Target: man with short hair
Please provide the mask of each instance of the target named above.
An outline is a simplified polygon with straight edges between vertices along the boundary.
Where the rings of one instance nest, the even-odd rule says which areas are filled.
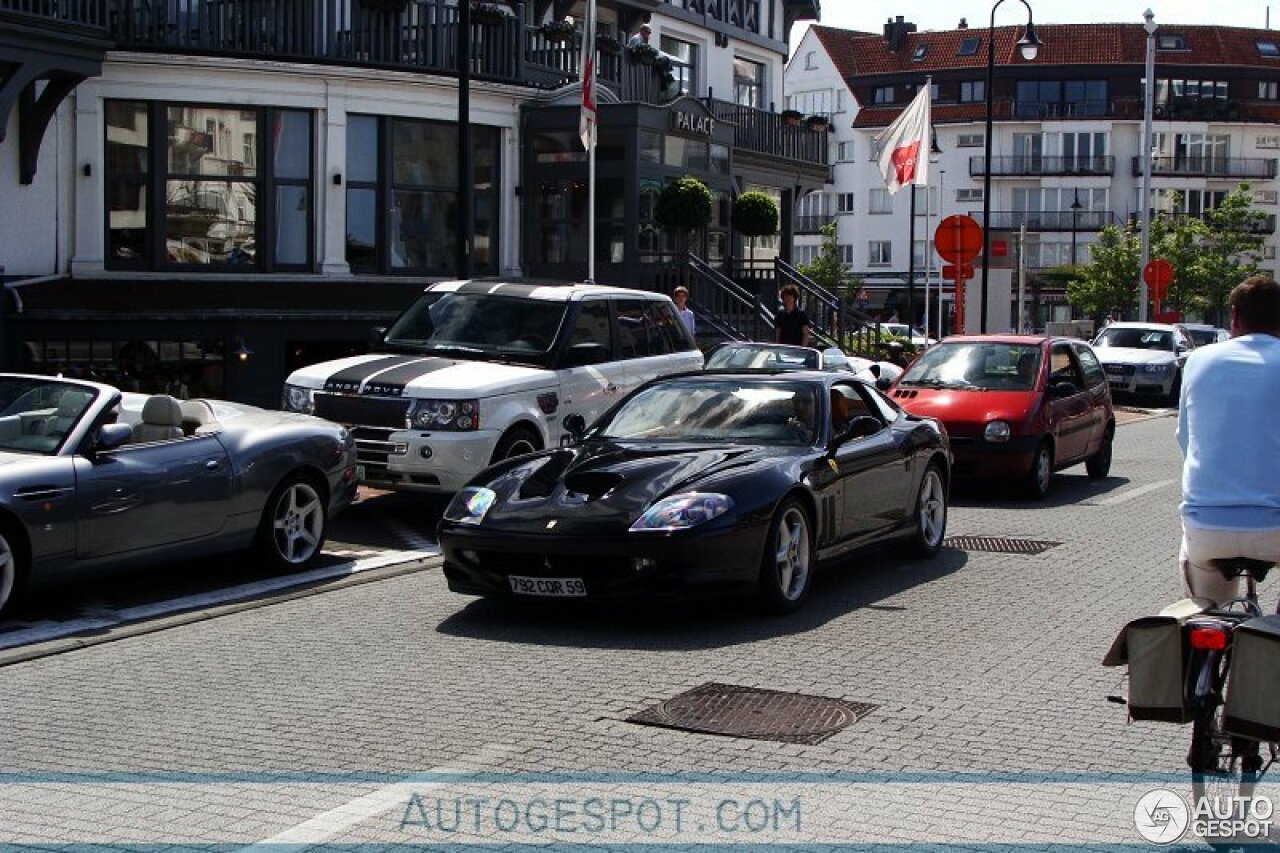
[[[1230,294],[1231,340],[1192,351],[1184,366],[1177,433],[1184,454],[1182,518],[1184,534],[1179,557],[1186,592],[1222,603],[1235,597],[1238,581],[1229,581],[1209,564],[1211,560],[1241,557],[1280,563],[1280,431],[1275,426],[1274,413],[1280,402],[1280,284],[1268,276],[1256,275],[1239,284]]]
[[[635,34],[632,35],[627,44],[628,48],[634,48],[643,45],[648,45],[651,37],[651,26],[647,23],[643,23]]]
[[[777,343],[795,345],[810,346],[810,331],[812,323],[803,310],[798,307],[799,290],[794,284],[787,284],[780,290],[780,296],[783,306],[781,310],[775,313],[774,320]]]

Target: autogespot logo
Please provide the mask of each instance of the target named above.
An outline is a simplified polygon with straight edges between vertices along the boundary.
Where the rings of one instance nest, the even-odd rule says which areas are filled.
[[[1189,823],[1189,810],[1184,800],[1177,794],[1166,789],[1157,789],[1147,793],[1140,798],[1135,806],[1134,815],[1135,826],[1145,840],[1158,844],[1169,844],[1179,841],[1186,833]]]

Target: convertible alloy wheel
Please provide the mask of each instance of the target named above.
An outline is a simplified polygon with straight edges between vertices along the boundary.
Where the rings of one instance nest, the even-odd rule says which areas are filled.
[[[770,528],[770,535],[766,543],[759,581],[758,595],[765,608],[776,613],[792,612],[799,607],[808,593],[812,577],[814,559],[810,521],[806,512],[799,502],[793,498],[786,501],[778,511]]]
[[[267,559],[279,569],[295,569],[307,565],[320,553],[326,535],[327,513],[323,499],[315,486],[304,478],[296,477],[284,481],[273,493],[264,512],[263,526],[260,530],[260,548]]]
[[[917,505],[917,522],[916,551],[922,556],[933,556],[941,547],[945,533],[948,513],[946,488],[939,470],[936,465],[930,465],[922,479],[919,498]]]
[[[13,596],[17,588],[17,561],[6,537],[0,534],[0,612],[3,612]]]

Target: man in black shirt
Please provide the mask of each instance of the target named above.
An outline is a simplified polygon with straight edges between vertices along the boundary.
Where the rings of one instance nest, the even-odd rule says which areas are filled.
[[[787,284],[780,291],[783,308],[774,315],[776,343],[807,346],[811,346],[810,330],[812,323],[805,313],[797,307],[799,292],[795,285]]]

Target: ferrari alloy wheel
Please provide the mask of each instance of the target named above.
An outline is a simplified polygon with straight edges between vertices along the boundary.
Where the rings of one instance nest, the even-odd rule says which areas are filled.
[[[15,597],[18,590],[18,563],[17,558],[6,536],[0,534],[0,613],[2,613]]]
[[[922,557],[932,557],[941,549],[945,533],[948,513],[946,486],[937,464],[930,464],[922,479],[919,496],[916,507],[916,525],[914,549]]]
[[[811,524],[808,514],[802,504],[793,497],[783,502],[775,514],[766,543],[758,583],[758,595],[763,606],[772,613],[787,613],[798,609],[806,597],[810,588],[815,560]]]
[[[323,546],[327,530],[327,512],[325,503],[315,485],[308,479],[295,475],[282,482],[272,494],[265,507],[259,534],[259,549],[265,559],[278,569],[296,569],[305,567],[319,555]]]
[[[1033,500],[1041,500],[1048,494],[1053,474],[1053,454],[1052,447],[1049,441],[1045,439],[1037,448],[1025,485],[1026,496]]]

